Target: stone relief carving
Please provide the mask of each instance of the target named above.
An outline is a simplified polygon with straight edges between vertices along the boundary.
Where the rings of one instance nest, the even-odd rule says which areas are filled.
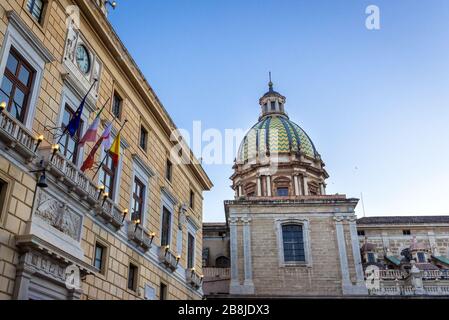
[[[78,214],[71,210],[66,204],[61,202],[56,199],[52,198],[49,194],[41,191],[38,197],[38,205],[36,210],[36,214],[46,222],[53,227],[63,233],[66,234],[77,241],[79,241],[82,224],[82,217]]]
[[[25,263],[35,269],[35,270],[47,275],[56,280],[64,282],[66,277],[65,272],[65,267],[56,261],[48,257],[43,256],[35,251],[30,252],[26,253]]]

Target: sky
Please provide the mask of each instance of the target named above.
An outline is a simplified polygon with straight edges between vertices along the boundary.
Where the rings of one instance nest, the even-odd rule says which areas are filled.
[[[271,70],[275,89],[287,97],[286,109],[291,119],[308,133],[325,163],[330,177],[327,181],[327,194],[345,194],[349,197],[363,198],[356,209],[357,216],[408,215],[449,215],[449,0],[408,1],[320,0],[299,1],[295,0],[150,0],[118,0],[118,6],[109,16],[116,31],[178,127],[192,131],[194,121],[201,121],[202,129],[248,129],[257,122],[260,110],[258,100],[267,90],[268,74]],[[232,164],[205,164],[205,169],[215,187],[204,194],[203,221],[224,221],[223,200],[234,198],[231,184]],[[366,9],[370,4],[379,7],[380,29],[371,31],[365,27]]]

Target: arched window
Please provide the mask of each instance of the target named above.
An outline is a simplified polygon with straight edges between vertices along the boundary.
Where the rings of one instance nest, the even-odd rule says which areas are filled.
[[[288,263],[291,262],[306,262],[305,256],[304,239],[303,230],[303,226],[299,224],[283,224],[282,227],[282,234],[284,257],[284,262]]]
[[[230,264],[229,258],[228,258],[224,256],[221,256],[217,258],[216,257],[216,261],[215,266],[218,268],[229,268]]]

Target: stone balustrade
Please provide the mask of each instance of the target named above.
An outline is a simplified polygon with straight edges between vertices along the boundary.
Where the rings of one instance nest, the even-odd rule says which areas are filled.
[[[36,155],[35,151],[37,140],[31,132],[19,121],[13,117],[8,113],[8,112],[4,111],[0,113],[0,139],[5,143],[6,147],[15,150],[26,159],[27,162],[30,162]]]
[[[127,231],[128,237],[129,240],[134,242],[139,246],[145,251],[148,251],[151,247],[152,242],[154,237],[145,231],[140,224],[136,225],[129,222]]]
[[[177,269],[179,261],[179,259],[166,247],[163,246],[159,248],[159,261],[163,264],[169,269],[173,271]]]
[[[94,206],[94,211],[98,216],[102,217],[105,222],[109,223],[118,229],[120,229],[123,225],[123,214],[122,212],[115,204],[111,199],[107,198],[103,203],[102,199],[100,203],[99,201],[95,207]]]
[[[203,280],[203,276],[197,273],[194,267],[189,269],[186,269],[186,280],[187,284],[191,286],[196,289],[197,289],[201,288]]]

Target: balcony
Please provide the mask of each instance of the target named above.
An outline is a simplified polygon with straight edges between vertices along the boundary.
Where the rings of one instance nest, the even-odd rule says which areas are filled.
[[[100,202],[97,202],[97,204],[94,208],[94,210],[95,214],[101,217],[106,222],[110,224],[119,230],[123,225],[122,219],[123,220],[122,212],[114,203],[111,199],[107,198],[104,202],[102,199],[100,204]]]
[[[123,226],[122,217],[122,211],[110,198],[102,199],[101,194],[94,182],[81,171],[70,161],[67,160],[64,156],[57,152],[53,156],[50,147],[45,147],[39,150],[43,156],[43,159],[49,159],[44,162],[45,167],[51,175],[55,177],[57,182],[59,182],[65,186],[69,194],[74,194],[78,196],[77,200],[85,201],[92,208],[94,213],[103,219],[105,223],[109,223],[114,227],[118,229]]]
[[[195,269],[196,268],[186,269],[186,280],[187,284],[198,290],[200,288],[201,288],[203,280],[203,276],[198,274]]]
[[[37,141],[33,134],[20,122],[9,114],[8,112],[4,111],[0,113],[0,139],[4,142],[7,149],[12,149],[16,150],[19,154],[25,158],[27,162],[30,162],[36,157],[36,153],[34,151],[36,147]]]
[[[175,256],[172,252],[170,252],[169,248],[163,246],[159,248],[159,261],[172,271],[176,270],[178,266],[179,259],[180,258]]]
[[[144,230],[140,224],[136,226],[135,224],[129,223],[127,232],[129,240],[134,242],[139,246],[145,251],[148,251],[151,247],[152,241],[155,235],[149,234]]]

